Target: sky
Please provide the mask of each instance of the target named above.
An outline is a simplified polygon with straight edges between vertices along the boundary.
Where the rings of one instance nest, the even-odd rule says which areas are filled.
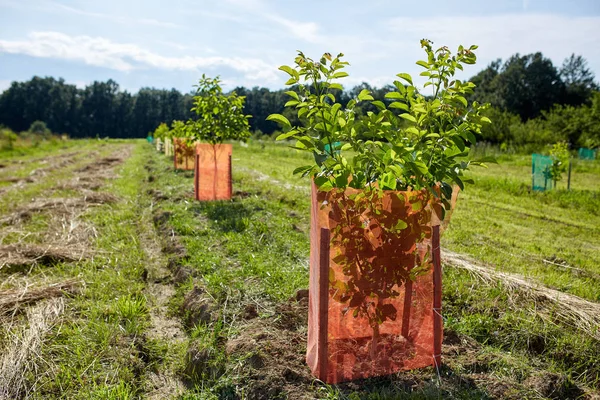
[[[467,79],[498,58],[505,60],[515,53],[526,54],[540,51],[558,67],[572,53],[583,56],[600,81],[600,0],[431,0],[427,2],[399,0],[293,0],[144,0],[0,0],[0,91],[6,89],[12,81],[26,81],[35,75],[59,77],[82,88],[93,81],[113,79],[125,90],[136,92],[140,87],[173,88],[189,93],[202,74],[221,77],[226,91],[238,86],[283,88],[287,75],[277,68],[283,64],[292,65],[297,49],[318,60],[324,51],[333,54],[344,53],[350,76],[339,81],[349,88],[364,81],[376,86],[392,83],[397,73],[406,72],[416,77],[422,71],[414,62],[425,57],[418,41],[427,37],[437,46],[479,45],[477,65],[471,66],[458,78]]]

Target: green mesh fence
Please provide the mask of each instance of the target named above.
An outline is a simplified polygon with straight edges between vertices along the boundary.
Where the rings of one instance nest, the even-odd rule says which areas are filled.
[[[532,154],[532,190],[537,191],[543,191],[552,188],[552,180],[550,174],[550,169],[553,162],[551,158],[547,156],[536,154]]]
[[[586,160],[594,160],[596,155],[596,151],[592,149],[584,148],[580,148],[578,152],[579,158],[579,159]]]

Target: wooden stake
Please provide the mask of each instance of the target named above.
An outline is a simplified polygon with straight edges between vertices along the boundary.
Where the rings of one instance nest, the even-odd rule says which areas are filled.
[[[321,381],[326,382],[327,377],[328,355],[328,348],[327,344],[328,334],[328,310],[329,288],[329,271],[330,231],[326,228],[321,228],[320,232],[319,265],[319,302],[318,309],[320,325],[318,335],[318,376]]]
[[[433,325],[434,332],[433,355],[435,366],[439,367],[441,364],[442,336],[442,323],[441,308],[442,286],[441,260],[440,251],[440,229],[439,225],[433,227],[432,243],[433,267],[433,283],[434,287],[433,308]]]
[[[232,187],[233,183],[232,174],[232,156],[233,155],[229,154],[229,166],[228,164],[229,172],[229,199],[233,198],[232,197],[233,192]]]

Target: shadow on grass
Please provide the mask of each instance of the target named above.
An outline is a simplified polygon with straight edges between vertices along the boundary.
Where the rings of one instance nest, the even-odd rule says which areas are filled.
[[[430,368],[403,372],[388,376],[359,380],[343,383],[333,386],[325,386],[320,389],[326,392],[331,390],[338,393],[337,398],[357,399],[445,399],[449,398],[460,399],[492,399],[498,390],[507,389],[500,381],[481,384],[475,381],[472,377],[462,374],[443,364],[439,371],[439,377],[432,376]],[[494,383],[500,387],[494,387]]]
[[[248,228],[250,224],[250,217],[257,210],[253,207],[251,207],[244,203],[235,201],[218,201],[196,202],[189,209],[196,214],[202,214],[210,221],[211,227],[219,230],[223,232],[242,232]]]

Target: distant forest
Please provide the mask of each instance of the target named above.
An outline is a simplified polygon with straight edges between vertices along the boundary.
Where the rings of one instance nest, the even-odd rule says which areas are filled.
[[[65,133],[74,138],[90,137],[135,138],[145,137],[161,123],[191,118],[192,94],[183,94],[175,89],[142,88],[134,94],[120,89],[116,81],[95,82],[82,89],[61,79],[36,77],[26,82],[14,82],[0,96],[0,124],[18,132],[27,130],[34,121],[44,121],[53,132]],[[586,59],[572,54],[559,68],[540,53],[525,55],[516,54],[503,62],[499,58],[470,79],[478,86],[470,99],[493,104],[489,114],[497,123],[483,135],[485,140],[497,143],[532,140],[515,136],[515,126],[539,125],[536,121],[548,121],[555,115],[579,113],[578,121],[577,133],[564,132],[566,128],[558,126],[557,138],[581,144],[585,141],[597,146],[600,134],[597,130],[599,114],[592,120],[582,114],[600,113],[600,97],[594,75],[587,66]],[[258,135],[271,135],[278,129],[277,125],[264,119],[271,113],[282,113],[292,119],[291,112],[283,110],[287,97],[283,89],[274,91],[258,87],[251,88],[238,87],[234,89],[239,95],[246,96],[245,113],[252,115],[249,126]],[[343,105],[365,88],[371,90],[376,99],[387,101],[384,96],[394,86],[374,87],[364,83],[336,95]],[[551,135],[539,140],[550,141],[555,138]],[[565,121],[563,115],[552,126]],[[369,111],[363,108],[359,112]]]

